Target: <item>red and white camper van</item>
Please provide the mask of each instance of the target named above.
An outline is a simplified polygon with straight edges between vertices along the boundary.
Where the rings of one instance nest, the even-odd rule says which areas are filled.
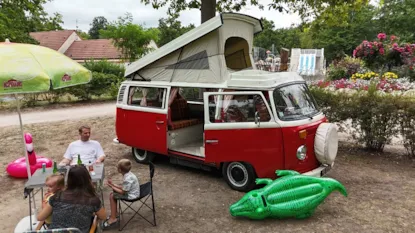
[[[319,176],[325,175],[332,168],[337,152],[337,131],[335,125],[328,123],[324,114],[320,111],[303,78],[294,72],[269,72],[256,69],[251,55],[253,34],[262,31],[260,20],[245,15],[227,13],[219,15],[128,66],[126,72],[127,80],[121,84],[116,106],[116,142],[131,146],[134,159],[138,162],[145,163],[152,160],[155,155],[170,156],[170,162],[204,169],[209,168],[221,169],[224,178],[234,190],[247,191],[255,187],[255,178],[260,177],[276,178],[275,171],[279,169],[295,170],[308,175]],[[194,95],[198,90],[204,94]]]

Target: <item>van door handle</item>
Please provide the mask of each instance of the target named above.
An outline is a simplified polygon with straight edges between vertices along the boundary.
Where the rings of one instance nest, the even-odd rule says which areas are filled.
[[[164,121],[156,121],[156,124],[164,124]]]
[[[220,141],[216,140],[206,140],[205,142],[209,144],[216,144]]]

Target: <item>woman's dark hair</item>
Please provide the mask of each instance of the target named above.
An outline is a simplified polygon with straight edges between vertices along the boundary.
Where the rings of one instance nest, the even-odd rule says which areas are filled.
[[[94,187],[93,187],[91,178],[89,173],[85,166],[81,165],[77,165],[72,167],[71,167],[68,172],[67,185],[67,189],[75,193],[73,194],[80,195],[90,197],[92,197],[97,196]]]

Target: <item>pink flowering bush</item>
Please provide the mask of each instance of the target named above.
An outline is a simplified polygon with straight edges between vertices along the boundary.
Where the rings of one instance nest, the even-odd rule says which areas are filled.
[[[398,37],[392,35],[388,38],[385,33],[379,33],[376,41],[370,41],[364,40],[353,52],[353,57],[359,58],[363,60],[368,68],[375,71],[379,70],[380,71],[390,71],[394,68],[404,66],[408,69],[412,69],[415,62],[414,51],[415,53],[415,44],[405,44],[399,45]]]

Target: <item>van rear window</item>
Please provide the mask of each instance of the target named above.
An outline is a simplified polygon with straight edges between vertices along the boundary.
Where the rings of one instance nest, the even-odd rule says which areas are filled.
[[[127,100],[128,105],[144,107],[161,108],[163,107],[163,102],[165,90],[165,88],[145,87],[130,87],[129,91],[128,102]]]

